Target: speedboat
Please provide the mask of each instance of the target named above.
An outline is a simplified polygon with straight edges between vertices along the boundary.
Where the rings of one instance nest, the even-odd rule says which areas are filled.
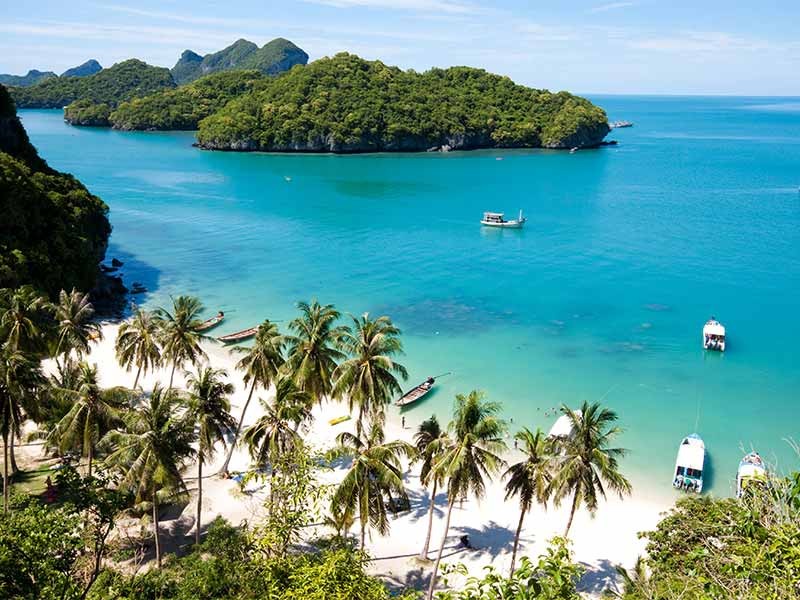
[[[757,452],[752,452],[744,456],[740,463],[737,472],[737,498],[741,498],[747,489],[752,486],[766,483],[767,479],[767,471],[765,466],[763,460]]]
[[[484,212],[483,217],[481,221],[481,225],[489,227],[508,228],[522,228],[527,219],[523,215],[522,209],[520,210],[518,219],[512,220],[504,220],[504,213]]]
[[[703,341],[703,349],[710,350],[725,351],[726,343],[726,331],[724,326],[712,316],[711,319],[706,322],[703,328],[703,333],[702,337]]]
[[[699,435],[693,433],[684,438],[680,444],[677,456],[673,484],[673,488],[689,492],[702,492],[703,484],[703,471],[705,455],[705,445]]]

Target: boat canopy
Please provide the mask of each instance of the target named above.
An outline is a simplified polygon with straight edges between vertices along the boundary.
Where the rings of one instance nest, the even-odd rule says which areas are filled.
[[[705,448],[704,444],[700,438],[694,434],[685,437],[680,446],[676,462],[678,466],[699,471],[703,470],[705,452]]]
[[[487,219],[492,218],[501,219],[504,217],[504,213],[490,212],[484,212],[484,218]]]
[[[703,334],[706,335],[725,337],[725,328],[722,324],[717,321],[710,321],[705,324],[703,330]]]

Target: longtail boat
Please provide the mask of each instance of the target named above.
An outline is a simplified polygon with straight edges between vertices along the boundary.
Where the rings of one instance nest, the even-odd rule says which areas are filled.
[[[242,341],[251,338],[255,336],[258,330],[258,327],[253,327],[241,331],[218,337],[218,341],[225,343],[230,343]]]
[[[436,379],[445,375],[451,374],[449,372],[433,377],[429,377],[423,382],[411,389],[398,399],[395,401],[395,405],[402,407],[409,405],[419,400],[428,394],[433,389]]]
[[[218,325],[224,320],[225,316],[223,312],[219,311],[217,315],[204,321],[199,325],[197,326],[196,331],[206,331]]]

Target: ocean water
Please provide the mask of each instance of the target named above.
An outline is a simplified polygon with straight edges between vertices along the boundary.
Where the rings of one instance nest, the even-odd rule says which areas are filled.
[[[552,151],[488,151],[442,154],[327,156],[214,153],[193,149],[191,133],[129,133],[65,126],[58,111],[20,111],[31,140],[53,167],[73,173],[109,204],[114,231],[108,256],[123,259],[125,282],[141,281],[149,290],[138,302],[155,307],[179,292],[200,295],[210,313],[222,308],[230,318],[216,331],[225,334],[268,318],[285,323],[295,315],[294,302],[315,297],[350,313],[389,314],[403,330],[410,386],[429,375],[452,371],[431,396],[403,413],[411,426],[434,413],[447,422],[455,393],[479,389],[502,404],[512,426],[551,427],[554,406],[600,400],[618,412],[624,432],[619,443],[631,451],[622,466],[637,488],[660,497],[669,496],[676,449],[682,436],[697,430],[708,447],[707,490],[729,496],[742,450],[756,449],[784,471],[800,466],[786,439],[800,439],[800,310],[800,100],[775,98],[617,97],[593,97],[615,119],[633,120],[635,127],[611,132],[620,145],[572,154]],[[729,328],[729,349],[723,356],[701,350],[701,326],[713,314]],[[515,215],[521,207],[530,218],[523,231],[483,230],[477,222],[485,209]]]

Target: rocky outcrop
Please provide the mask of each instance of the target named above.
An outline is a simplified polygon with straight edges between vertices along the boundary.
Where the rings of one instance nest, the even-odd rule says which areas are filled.
[[[44,80],[57,77],[57,76],[54,72],[48,71],[43,72],[32,68],[26,75],[21,76],[6,74],[0,74],[0,84],[12,86],[24,87],[34,85]]]
[[[102,67],[98,61],[94,59],[90,59],[82,64],[64,71],[61,75],[61,77],[83,77],[92,75],[102,70]]]
[[[558,140],[543,143],[541,147],[553,149],[592,148],[601,145],[605,137],[611,130],[607,123],[591,123],[583,126],[577,129],[571,134]]]

